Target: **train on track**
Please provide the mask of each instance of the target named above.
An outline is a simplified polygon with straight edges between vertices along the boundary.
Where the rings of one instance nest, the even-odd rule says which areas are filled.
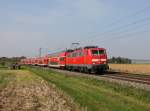
[[[46,55],[42,57],[38,57],[22,59],[21,62],[22,65],[30,65],[39,66],[55,68],[63,69],[68,70],[77,70],[81,72],[92,73],[100,73],[105,71],[109,69],[109,67],[107,61],[108,61],[107,56],[106,50],[105,48],[101,48],[96,46],[84,46],[86,47],[79,48],[72,50],[73,49],[63,51],[56,53]]]

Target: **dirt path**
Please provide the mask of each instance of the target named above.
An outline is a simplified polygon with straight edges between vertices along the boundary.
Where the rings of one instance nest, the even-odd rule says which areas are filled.
[[[1,88],[0,91],[0,111],[74,111],[75,109],[73,105],[72,104],[71,100],[70,100],[57,90],[56,89],[54,85],[50,85],[43,80],[37,76],[27,71],[7,71],[10,73],[14,75],[13,79],[9,79],[11,80],[8,85],[5,86],[5,88]]]

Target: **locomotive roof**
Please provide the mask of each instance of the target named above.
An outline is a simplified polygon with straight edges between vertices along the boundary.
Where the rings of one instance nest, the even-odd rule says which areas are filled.
[[[93,48],[98,48],[98,46],[85,46],[84,48],[86,49]]]
[[[99,48],[101,47],[95,46],[84,46],[86,47],[81,47],[73,50],[73,51],[77,50],[86,49]],[[103,49],[105,48],[100,48]]]
[[[67,49],[66,52],[73,52],[75,50],[69,49]]]

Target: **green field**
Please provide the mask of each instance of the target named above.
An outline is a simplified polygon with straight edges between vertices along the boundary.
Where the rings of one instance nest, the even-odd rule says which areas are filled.
[[[53,71],[36,68],[32,68],[26,67],[24,69],[20,70],[14,70],[0,69],[0,89],[3,89],[9,82],[16,81],[22,82],[25,81],[36,81],[37,77],[39,77],[43,78],[43,80],[47,81],[50,83],[55,84],[57,88],[63,92],[67,96],[68,96],[74,100],[74,103],[82,109],[89,111],[149,111],[150,107],[150,91],[146,91],[138,89],[132,88],[134,87],[122,86],[115,83],[110,83],[103,81],[86,77],[82,77],[70,75],[66,75],[61,73],[58,73]]]
[[[63,74],[51,71],[39,69],[40,68],[29,68],[27,69],[41,77],[45,80],[56,85],[57,87],[63,91],[72,98],[73,98],[75,103],[80,105],[83,108],[88,111],[149,111],[150,107],[150,91],[146,91],[138,89],[132,88],[134,87],[122,86],[114,83],[110,83],[94,79],[83,77],[78,77],[70,75],[70,76]]]

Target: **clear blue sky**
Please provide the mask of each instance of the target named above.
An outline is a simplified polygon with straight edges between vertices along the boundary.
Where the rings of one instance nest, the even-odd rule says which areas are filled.
[[[70,47],[72,42],[80,42],[81,46],[88,45],[97,45],[101,47],[106,47],[109,57],[116,56],[120,56],[138,59],[150,59],[150,0],[0,0],[0,56],[23,56],[21,55],[30,56],[36,56],[38,53],[38,48],[43,47],[42,53],[44,54],[47,52],[51,53],[52,52]]]

